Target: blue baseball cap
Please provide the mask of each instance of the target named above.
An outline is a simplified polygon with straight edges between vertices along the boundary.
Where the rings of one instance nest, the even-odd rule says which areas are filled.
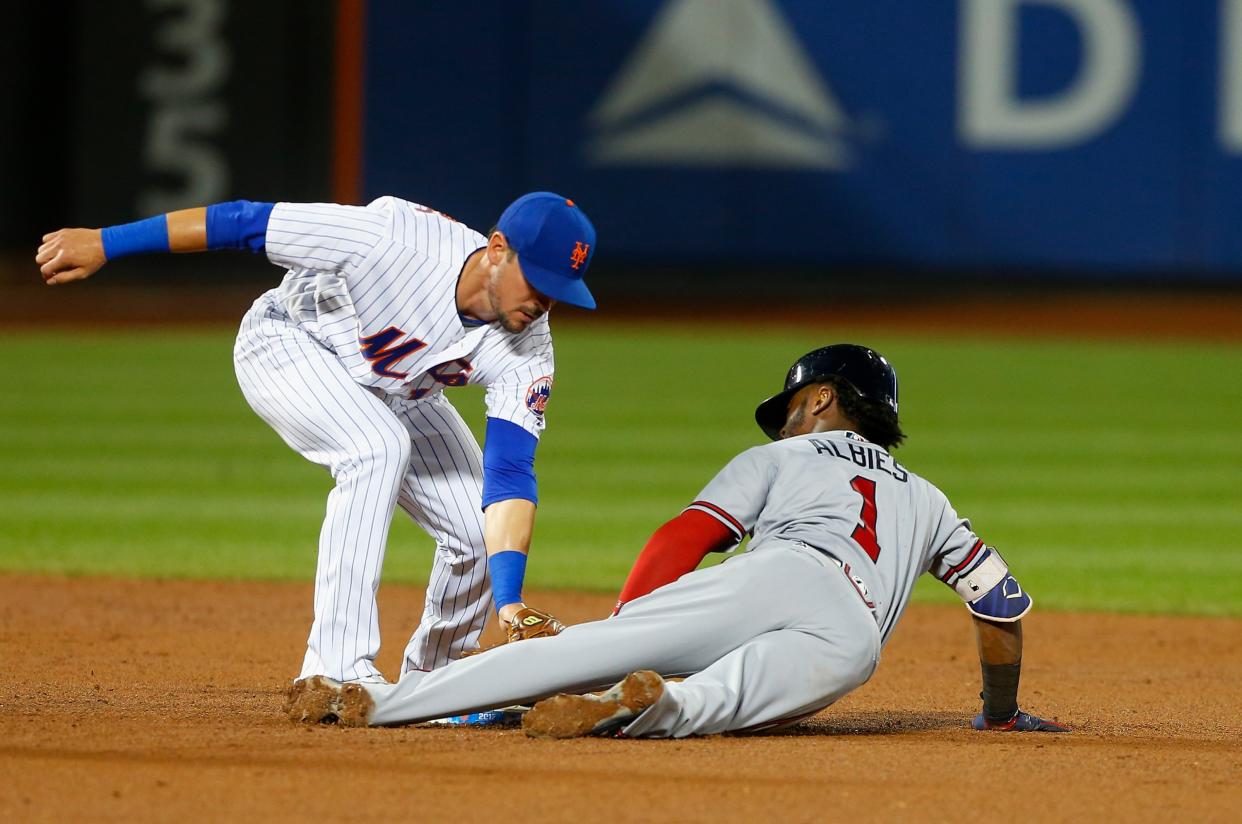
[[[522,196],[508,206],[498,220],[496,228],[504,234],[511,248],[517,251],[522,272],[529,284],[549,298],[587,309],[596,309],[596,303],[583,279],[594,252],[596,233],[589,219],[570,199],[551,192],[533,192]]]

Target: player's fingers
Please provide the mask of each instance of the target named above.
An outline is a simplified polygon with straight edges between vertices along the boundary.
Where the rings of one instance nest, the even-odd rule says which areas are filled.
[[[57,285],[69,282],[83,279],[89,275],[88,270],[83,267],[78,267],[70,270],[60,272],[47,279],[46,283],[49,285]]]
[[[57,230],[43,235],[42,240],[45,242],[49,241],[56,237],[60,232],[60,230]]]
[[[41,265],[40,270],[45,278],[52,276],[73,266],[73,265],[66,257],[64,250],[58,250],[52,257]]]
[[[53,257],[65,248],[58,239],[51,242],[42,244],[38,249],[37,258],[42,258],[41,262],[45,262]]]

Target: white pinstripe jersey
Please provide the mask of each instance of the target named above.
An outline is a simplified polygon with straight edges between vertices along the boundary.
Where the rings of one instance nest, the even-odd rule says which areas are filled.
[[[506,332],[497,322],[475,327],[464,326],[456,306],[457,279],[468,256],[488,242],[483,235],[433,209],[393,197],[382,197],[363,207],[328,204],[277,203],[271,214],[265,237],[268,259],[289,271],[272,295],[307,332],[333,351],[357,383],[416,400],[440,392],[447,386],[485,384],[487,415],[516,423],[537,437],[545,426],[543,413],[551,387],[554,366],[551,333],[546,314],[517,334]]]
[[[794,437],[746,450],[724,467],[689,507],[708,513],[731,529],[739,542],[746,532],[753,532],[752,548],[759,552],[770,538],[802,542],[833,555],[864,581],[885,642],[908,603],[916,579],[928,571],[950,586],[972,573],[994,550],[984,544],[936,486],[899,465],[886,450],[851,432],[837,431]]]

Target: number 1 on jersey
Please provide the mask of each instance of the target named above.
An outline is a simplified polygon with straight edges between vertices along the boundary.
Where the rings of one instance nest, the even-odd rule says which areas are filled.
[[[881,551],[876,530],[878,512],[875,499],[876,487],[875,481],[859,475],[854,477],[849,484],[863,499],[863,506],[861,514],[861,521],[854,529],[850,537],[865,551],[872,561],[876,562]]]

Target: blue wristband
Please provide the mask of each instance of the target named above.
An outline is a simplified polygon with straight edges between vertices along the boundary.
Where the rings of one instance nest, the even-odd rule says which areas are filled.
[[[491,577],[492,593],[496,611],[510,604],[521,602],[521,591],[524,580],[527,561],[527,554],[512,550],[505,550],[489,556],[488,565]]]
[[[167,215],[160,215],[131,223],[103,228],[100,232],[105,258],[110,261],[118,258],[137,254],[165,252],[169,251]]]

